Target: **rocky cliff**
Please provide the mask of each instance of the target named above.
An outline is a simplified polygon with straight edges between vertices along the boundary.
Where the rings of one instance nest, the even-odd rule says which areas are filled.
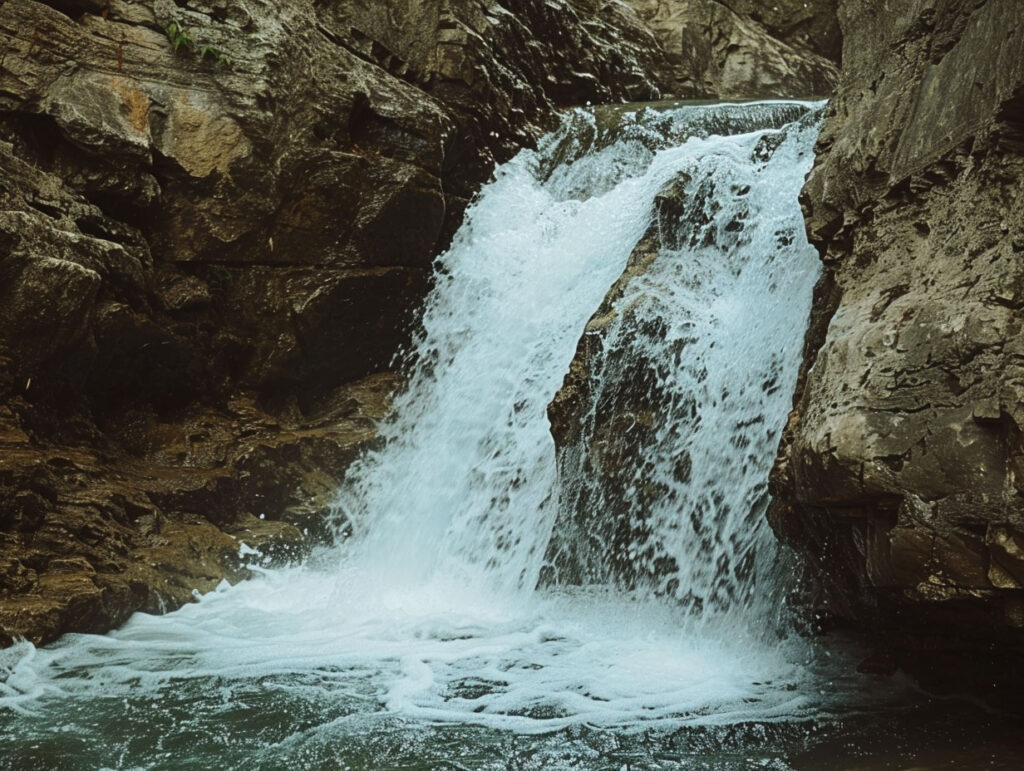
[[[826,611],[880,632],[881,657],[871,667],[903,666],[934,686],[950,690],[968,687],[992,698],[1020,699],[1024,645],[1024,484],[1018,476],[1024,469],[1024,333],[1020,314],[1024,296],[1024,6],[1016,0],[845,0],[839,3],[843,38],[843,76],[819,141],[817,162],[803,194],[808,230],[827,267],[808,339],[805,371],[774,475],[771,520],[779,533],[808,556],[825,582]]]
[[[313,2],[121,0],[6,0],[0,8],[0,643],[18,634],[43,642],[66,630],[104,630],[134,610],[172,608],[223,579],[245,575],[238,556],[242,542],[287,557],[327,530],[316,514],[383,413],[394,379],[385,373],[428,283],[430,262],[457,225],[467,200],[494,166],[552,124],[559,104],[656,98],[657,43],[626,6],[612,2]]]
[[[841,48],[835,0],[774,0],[770,3],[753,0],[630,0],[640,16],[653,30],[666,55],[659,72],[671,93],[686,98],[713,97],[733,99],[773,97],[799,97],[828,96],[836,85]]]
[[[669,16],[641,0],[343,0],[139,0],[4,0],[0,8],[0,644],[20,634],[44,642],[67,630],[104,630],[136,610],[173,608],[199,591],[245,575],[241,543],[261,547],[268,559],[302,554],[313,538],[330,536],[320,514],[349,462],[372,437],[397,380],[388,373],[429,283],[431,262],[459,224],[464,206],[495,166],[555,123],[558,106],[649,99],[668,94],[719,96],[801,95],[835,79],[818,31],[828,27],[826,1],[764,13],[750,4],[669,3]],[[674,25],[687,25],[687,40],[703,40],[700,76],[688,77],[674,49]],[[749,57],[763,55],[783,64],[758,75]]]

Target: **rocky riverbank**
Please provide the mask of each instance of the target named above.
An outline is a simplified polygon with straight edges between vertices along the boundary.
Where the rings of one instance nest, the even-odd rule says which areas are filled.
[[[805,89],[803,60],[817,62],[819,83],[835,78],[835,65],[820,61],[778,17],[758,22],[742,4],[668,2],[673,22],[645,23],[653,8],[645,3],[525,0],[385,3],[240,0],[142,0],[6,0],[0,11],[0,641],[22,636],[44,643],[67,631],[108,629],[136,609],[170,609],[223,579],[244,577],[239,543],[297,555],[328,532],[315,516],[387,409],[392,357],[407,338],[430,279],[430,264],[459,224],[464,207],[494,166],[553,126],[562,105],[656,98],[674,92],[682,41],[665,34],[678,22],[703,41],[704,69],[734,73],[695,81],[686,95],[776,95]],[[719,42],[718,17],[754,36],[744,52],[777,50],[792,67],[763,85]]]

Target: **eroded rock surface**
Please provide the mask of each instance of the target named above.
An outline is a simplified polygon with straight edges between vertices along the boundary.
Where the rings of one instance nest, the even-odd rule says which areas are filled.
[[[293,509],[339,480],[346,462],[373,433],[362,423],[384,413],[382,399],[354,399],[358,427],[331,431],[321,419],[389,368],[428,287],[431,261],[456,230],[467,202],[493,168],[557,121],[556,108],[578,103],[652,99],[673,89],[661,32],[655,35],[624,0],[373,1],[263,0],[8,0],[0,4],[0,461],[0,637],[23,634],[41,642],[67,630],[107,628],[136,608],[174,607],[196,589],[239,574],[233,531]],[[757,39],[742,51],[781,46],[784,67],[803,73],[819,15],[740,7],[713,18],[726,39]],[[719,76],[701,81],[702,96],[802,94],[803,84],[772,71],[747,95]],[[293,544],[305,538],[287,523],[260,528]],[[258,445],[263,484],[243,460]],[[828,81],[833,66],[823,59],[816,71]],[[156,538],[161,558],[142,558]]]
[[[67,630],[105,630],[136,609],[172,608],[223,579],[245,575],[238,558],[240,542],[299,554],[325,526],[316,515],[383,413],[393,380],[385,375],[428,285],[431,261],[458,224],[467,201],[494,166],[555,122],[557,105],[657,97],[655,38],[623,3],[527,0],[381,3],[245,0],[53,2],[7,0],[0,5],[0,637],[46,641]]]
[[[820,138],[817,163],[804,192],[808,230],[828,269],[808,339],[808,365],[775,470],[772,521],[777,530],[815,563],[826,583],[829,611],[885,633],[892,660],[945,691],[969,688],[997,699],[1020,700],[1024,643],[1024,459],[1024,329],[1021,324],[1024,283],[1024,8],[1017,0],[919,0],[897,3],[840,1],[844,38],[843,79]]]
[[[640,16],[654,31],[667,57],[662,72],[670,92],[684,98],[707,97],[731,98],[806,97],[829,95],[837,81],[840,40],[835,0],[788,0],[768,3],[757,0],[630,0]]]
[[[630,253],[625,269],[585,328],[567,374],[548,411],[559,467],[559,521],[547,556],[550,578],[563,583],[615,583],[671,596],[697,613],[740,607],[754,599],[764,603],[763,586],[755,588],[758,558],[769,561],[771,535],[762,519],[767,502],[766,481],[798,363],[797,352],[784,353],[785,328],[799,335],[817,271],[814,252],[793,236],[803,222],[795,205],[782,215],[769,210],[788,187],[793,204],[804,178],[791,153],[809,158],[820,111],[791,102],[785,105],[690,107],[662,113],[649,109],[627,117],[608,107],[597,110],[597,138],[584,134],[576,143],[600,148],[628,136],[617,149],[633,148],[639,140],[652,149],[677,146],[684,136],[699,137],[741,135],[729,148],[703,146],[652,199],[649,228]],[[739,307],[768,307],[775,318],[749,317]],[[780,156],[788,178],[771,166]],[[779,129],[751,139],[752,130]]]

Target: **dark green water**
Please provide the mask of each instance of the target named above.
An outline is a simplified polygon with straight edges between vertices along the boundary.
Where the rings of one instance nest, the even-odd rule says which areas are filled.
[[[417,725],[395,717],[358,715],[343,706],[314,705],[304,696],[289,696],[287,683],[255,683],[233,687],[230,699],[208,698],[223,685],[207,682],[204,695],[170,685],[165,691],[142,697],[61,706],[60,713],[20,719],[17,734],[5,730],[0,741],[0,768],[25,771],[51,769],[342,769],[363,770],[492,769],[497,770],[584,769],[595,771],[654,769],[817,771],[832,769],[901,769],[913,768],[1024,769],[1024,756],[1019,719],[989,714],[963,703],[920,703],[913,707],[840,717],[825,717],[801,723],[755,723],[671,730],[603,729],[580,726],[540,735],[527,735],[477,727],[452,725]]]

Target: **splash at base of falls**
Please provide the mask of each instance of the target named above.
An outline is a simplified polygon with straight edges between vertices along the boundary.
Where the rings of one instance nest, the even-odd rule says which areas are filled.
[[[682,614],[664,603],[599,589],[540,592],[525,600],[509,601],[442,579],[415,588],[388,583],[379,573],[328,569],[320,565],[272,572],[245,584],[220,590],[166,617],[136,615],[124,628],[106,636],[72,635],[44,651],[26,645],[0,653],[0,672],[7,670],[4,703],[22,713],[10,719],[15,731],[0,735],[0,768],[49,768],[40,757],[76,757],[60,768],[275,768],[296,763],[318,768],[407,768],[398,757],[445,758],[511,734],[525,736],[585,730],[594,737],[644,735],[649,748],[684,730],[702,736],[703,750],[714,756],[734,739],[737,725],[754,737],[751,752],[770,736],[771,755],[805,747],[820,720],[880,701],[881,696],[850,676],[848,667],[798,640],[780,640],[776,646],[706,630],[699,638],[681,636]],[[585,743],[571,764],[559,753],[538,765],[506,765],[490,758],[491,768],[621,768]],[[561,745],[540,737],[524,744],[545,753]]]
[[[799,347],[790,340],[803,326],[771,323],[775,315],[806,320],[815,263],[803,239],[797,197],[817,130],[807,103],[683,107],[666,113],[622,113],[610,127],[584,111],[570,116],[563,131],[505,165],[471,207],[450,251],[440,259],[408,388],[397,400],[396,420],[383,427],[383,448],[364,457],[351,472],[338,504],[352,537],[301,567],[269,572],[241,586],[225,587],[164,618],[139,615],[108,636],[72,635],[43,650],[24,643],[0,653],[0,710],[12,729],[0,735],[0,767],[74,767],[161,768],[390,767],[410,758],[460,757],[473,746],[562,730],[588,736],[571,760],[544,738],[519,762],[505,758],[502,768],[622,767],[606,738],[693,731],[710,753],[728,752],[737,736],[778,736],[777,757],[811,741],[803,726],[890,696],[845,675],[852,667],[775,624],[777,596],[768,590],[773,559],[757,509],[774,441],[784,419]],[[637,289],[668,324],[656,338],[683,352],[665,379],[713,405],[693,411],[675,391],[660,421],[686,427],[685,436],[662,431],[646,447],[642,473],[673,494],[647,504],[639,560],[656,550],[671,557],[673,585],[658,571],[649,582],[618,580],[576,513],[567,515],[546,410],[571,362],[581,332],[651,224],[654,198],[684,171],[691,179],[763,189],[700,199],[711,228]],[[590,493],[588,508],[596,524],[611,510],[636,514],[634,499]],[[552,541],[574,579],[537,586]],[[748,364],[757,389],[733,388],[740,413],[721,407],[725,379],[742,384]],[[740,232],[718,214],[724,205],[739,206],[753,225]],[[689,481],[665,482],[677,464],[672,447],[687,448]],[[685,600],[687,593],[710,598],[703,608]],[[622,351],[637,337],[621,326]],[[761,387],[766,373],[778,378],[778,388]],[[737,470],[722,464],[735,450]],[[712,448],[718,425],[725,440]],[[687,409],[701,420],[680,421]]]
[[[107,636],[69,636],[55,646],[14,663],[6,687],[32,696],[20,705],[31,714],[68,698],[122,699],[140,691],[154,694],[216,683],[228,698],[232,689],[253,677],[298,696],[306,689],[311,700],[333,700],[360,714],[390,713],[416,720],[467,723],[520,732],[552,731],[573,724],[613,727],[648,725],[720,725],[746,720],[806,719],[828,705],[831,697],[809,689],[817,663],[807,646],[783,642],[770,654],[752,641],[711,634],[680,640],[680,614],[662,603],[598,589],[542,592],[528,601],[511,604],[458,584],[439,580],[414,589],[383,585],[377,576],[348,571],[338,574],[301,569],[274,573],[242,586],[218,591],[167,617],[137,616],[125,627]],[[18,650],[4,653],[9,662]]]

